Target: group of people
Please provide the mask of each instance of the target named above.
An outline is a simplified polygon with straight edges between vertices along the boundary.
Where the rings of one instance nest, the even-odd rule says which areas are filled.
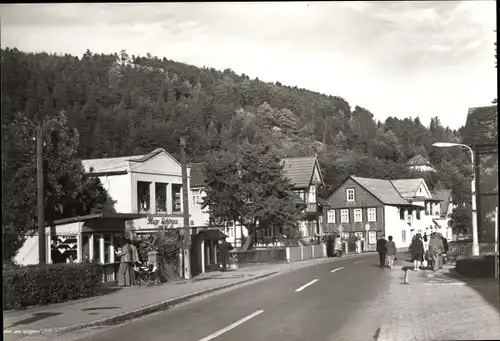
[[[327,238],[326,246],[327,244],[327,257],[335,257],[333,256],[341,257],[342,255],[342,244],[340,235],[334,235],[336,236],[330,235]]]
[[[120,259],[120,265],[118,273],[118,286],[122,287],[135,285],[135,275],[134,266],[140,264],[140,262],[137,247],[133,245],[132,240],[127,238],[123,246],[115,251],[115,253]]]
[[[379,255],[380,267],[385,269],[386,265],[386,260],[389,268],[393,268],[396,258],[397,248],[392,236],[389,236],[387,241],[383,235],[381,238],[377,240],[376,250]]]
[[[448,244],[446,238],[443,237],[441,233],[434,232],[430,234],[430,239],[425,233],[423,237],[419,232],[415,235],[410,246],[411,259],[414,264],[414,270],[419,272],[421,267],[425,268],[429,268],[435,271],[442,269],[443,265],[446,261],[446,257],[448,250]]]

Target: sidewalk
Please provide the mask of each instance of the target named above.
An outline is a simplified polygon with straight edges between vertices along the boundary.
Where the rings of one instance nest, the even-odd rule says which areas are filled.
[[[44,306],[30,308],[20,311],[10,311],[4,312],[4,333],[38,334],[68,332],[93,326],[117,324],[126,320],[157,311],[165,310],[188,300],[219,290],[282,272],[323,263],[334,261],[338,258],[320,258],[293,263],[249,265],[234,271],[223,272],[209,272],[200,275],[191,280],[181,280],[154,287],[111,288],[112,292],[105,295],[79,300]],[[346,255],[345,258],[356,257],[356,255]]]
[[[408,270],[408,284],[403,284],[404,274],[403,267],[413,268],[411,264],[406,262],[399,262],[398,266],[388,270],[391,274],[391,282],[388,290],[381,295],[382,304],[387,307],[383,316],[381,325],[376,336],[378,341],[419,340],[463,340],[500,339],[499,294],[498,281],[483,279],[469,279],[455,273],[452,265],[445,265],[443,269],[435,272],[428,270],[416,271]]]

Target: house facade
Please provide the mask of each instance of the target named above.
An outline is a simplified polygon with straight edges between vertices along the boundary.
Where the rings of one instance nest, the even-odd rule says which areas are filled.
[[[420,154],[418,154],[413,157],[406,163],[406,167],[411,170],[415,171],[424,172],[435,172],[435,170],[427,158],[424,157]]]
[[[137,234],[149,233],[157,230],[161,225],[170,228],[184,228],[183,210],[182,171],[180,163],[163,149],[159,148],[148,154],[128,157],[109,158],[81,160],[86,171],[99,178],[104,187],[115,202],[115,210],[119,213],[125,213],[144,214],[144,218],[135,219],[129,223],[129,229]],[[190,171],[188,167],[188,188],[190,181]]]
[[[458,205],[458,204],[454,202],[452,192],[451,190],[438,190],[433,192],[433,197],[440,200],[440,217],[435,220],[439,227],[439,231],[449,240],[456,240],[457,238],[450,224],[450,216]]]
[[[325,226],[328,233],[340,232],[344,239],[356,237],[362,240],[365,250],[376,250],[376,241],[381,235],[392,236],[398,248],[407,248],[410,244],[413,236],[417,233],[433,232],[436,225],[432,219],[439,218],[439,201],[432,197],[423,179],[388,180],[365,178],[350,176],[336,189],[330,195],[327,200],[329,207],[325,212],[323,218],[326,222]]]
[[[485,243],[494,243],[495,239],[495,231],[498,227],[496,220],[496,212],[498,209],[498,115],[497,105],[492,106],[469,108],[466,124],[463,131],[463,143],[471,147],[474,153],[476,185],[476,196],[478,223],[478,233],[479,241]]]

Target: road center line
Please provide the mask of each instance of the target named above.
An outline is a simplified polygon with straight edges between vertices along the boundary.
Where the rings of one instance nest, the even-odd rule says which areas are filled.
[[[200,341],[208,341],[213,339],[223,334],[224,333],[229,331],[249,320],[263,312],[263,310],[259,310],[241,319],[222,329],[204,338],[199,340]]]
[[[298,292],[302,291],[302,290],[318,281],[318,279],[315,279],[297,289],[294,291]]]
[[[345,267],[341,267],[331,270],[332,274],[333,273],[340,270],[344,268]]]
[[[365,262],[363,259],[362,261],[357,261],[353,263],[355,264],[359,264]]]

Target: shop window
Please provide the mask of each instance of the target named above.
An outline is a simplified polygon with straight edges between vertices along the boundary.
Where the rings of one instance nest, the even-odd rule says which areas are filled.
[[[149,212],[150,208],[150,182],[137,181],[137,185],[138,207],[139,212]]]
[[[77,259],[77,237],[73,235],[64,235],[62,236],[51,236],[51,255],[52,263],[66,263],[78,260]]]
[[[404,229],[402,232],[402,242],[405,243],[406,241],[406,232]]]
[[[85,233],[82,237],[82,247],[83,261],[85,262],[89,261],[90,257],[90,236],[86,234]]]
[[[100,261],[100,239],[101,235],[99,234],[94,234],[93,237],[93,261],[101,262]]]
[[[167,211],[167,183],[155,183],[156,208],[156,211],[159,212],[166,213]]]
[[[172,184],[172,212],[175,213],[180,213],[181,211],[181,193],[182,185],[178,184]]]
[[[111,234],[104,234],[104,259],[105,263],[111,263],[111,255],[110,251],[111,245]]]
[[[402,208],[400,208],[399,211],[400,216],[400,220],[404,220],[405,218],[405,210]]]

